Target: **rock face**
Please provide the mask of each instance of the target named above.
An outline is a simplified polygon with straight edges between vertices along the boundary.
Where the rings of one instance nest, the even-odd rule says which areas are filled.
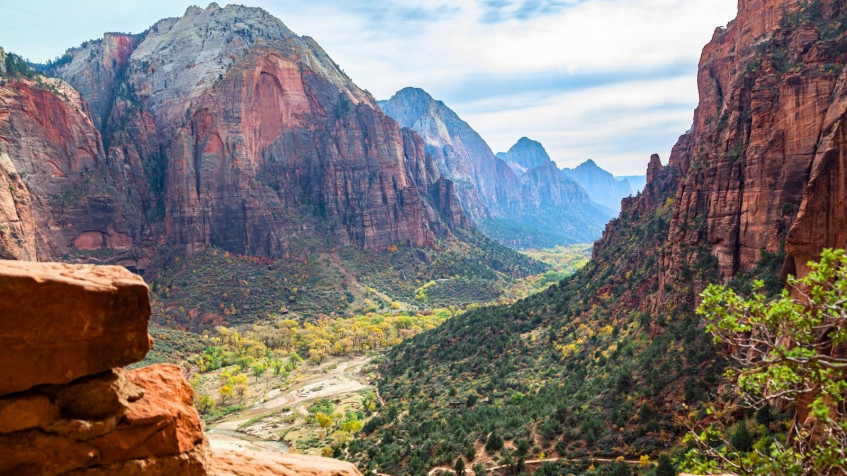
[[[214,245],[234,253],[281,258],[348,244],[364,249],[382,249],[395,245],[429,246],[454,227],[468,227],[467,219],[449,208],[455,188],[440,184],[438,167],[416,136],[382,113],[369,93],[358,88],[311,38],[297,36],[262,9],[211,4],[207,9],[189,8],[183,17],[164,19],[140,35],[109,34],[71,50],[44,70],[60,79],[3,77],[0,95],[0,257],[35,260],[93,258],[143,271],[161,250],[193,253]]]
[[[847,8],[844,1],[823,0],[802,8],[795,2],[781,1],[741,0],[738,17],[724,29],[718,29],[702,54],[698,79],[700,99],[691,131],[679,139],[665,168],[655,156],[648,169],[646,189],[638,199],[624,200],[624,209],[650,212],[662,206],[672,206],[670,229],[660,260],[661,271],[658,299],[653,305],[658,310],[666,299],[681,299],[679,293],[668,292],[688,270],[706,267],[709,255],[714,258],[717,277],[725,279],[755,269],[763,250],[777,253],[783,246],[787,254],[783,273],[805,275],[805,262],[817,258],[822,247],[847,247],[847,235],[844,231],[847,220],[847,171],[845,167],[844,117],[847,112],[847,75],[843,66],[847,44],[844,26]],[[671,191],[672,200],[664,204],[656,190]],[[705,283],[694,283],[692,297]],[[595,255],[602,254],[605,237]]]
[[[0,302],[0,346],[4,349],[0,359],[0,395],[25,390],[39,384],[63,384],[84,376],[101,372],[141,360],[151,347],[146,327],[151,314],[146,285],[141,278],[120,267],[71,266],[58,264],[0,261],[0,286],[3,290],[3,298]]]
[[[380,107],[402,126],[411,129],[424,139],[426,153],[434,157],[440,173],[454,183],[460,204],[472,221],[492,237],[512,246],[540,246],[538,239],[527,234],[527,230],[538,230],[552,239],[544,245],[595,240],[612,213],[596,205],[578,184],[560,172],[543,150],[537,151],[539,144],[524,138],[513,149],[513,158],[524,165],[495,156],[479,134],[443,103],[435,100],[426,92],[417,88],[404,88],[388,100],[379,102]]]
[[[0,258],[43,260],[70,252],[105,248],[120,253],[130,249],[139,235],[138,226],[132,226],[126,216],[133,216],[134,204],[123,201],[110,176],[100,137],[89,116],[86,104],[75,90],[60,80],[17,78],[0,87],[0,205]]]
[[[406,88],[399,91],[389,100],[379,101],[379,105],[385,113],[397,121],[401,126],[412,129],[424,139],[427,152],[435,158],[440,172],[456,184],[459,191],[459,199],[470,218],[476,222],[495,216],[499,216],[520,208],[520,183],[518,178],[503,161],[497,158],[479,134],[443,103],[435,100],[426,92],[418,88]]]
[[[529,170],[546,164],[551,161],[549,156],[546,151],[540,143],[523,136],[505,153],[498,153],[498,157],[504,160],[514,169],[520,173],[524,173]]]
[[[198,416],[193,407],[193,392],[178,366],[163,364],[127,371],[121,366],[141,360],[151,344],[146,328],[150,313],[146,284],[140,278],[119,267],[0,261],[0,330],[2,334],[0,358],[0,474],[33,475],[79,474],[90,475],[128,474],[133,475],[279,474],[354,475],[360,474],[351,464],[327,459],[296,456],[267,457],[229,454],[211,454]]]

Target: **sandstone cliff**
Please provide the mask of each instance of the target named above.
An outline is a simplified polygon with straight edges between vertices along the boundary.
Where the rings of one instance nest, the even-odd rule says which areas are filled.
[[[298,36],[262,9],[211,4],[206,10],[191,6],[183,17],[164,19],[139,35],[108,33],[101,39],[84,43],[44,69],[59,78],[3,76],[0,86],[0,225],[0,257],[23,259],[95,259],[144,270],[162,250],[192,253],[216,246],[235,253],[281,258],[348,245],[373,251],[399,244],[429,246],[453,228],[470,226],[464,214],[454,206],[456,187],[441,182],[436,161],[427,154],[421,139],[382,113],[369,93],[358,88],[311,38]]]
[[[141,360],[152,345],[146,326],[151,312],[144,280],[120,267],[0,261],[0,345],[0,474],[51,475],[71,473],[85,475],[208,475],[320,475],[351,476],[360,474],[353,465],[324,458],[293,455],[269,456],[211,452],[193,405],[193,391],[176,365],[158,365],[127,371],[122,366]]]
[[[131,249],[140,232],[135,204],[123,200],[110,175],[99,133],[91,121],[86,103],[75,90],[61,80],[39,77],[4,79],[0,89],[0,204],[0,258],[43,260],[69,253],[106,249],[115,251],[118,257]]]
[[[845,1],[821,0],[802,8],[794,2],[773,0],[740,0],[738,17],[725,28],[718,28],[702,54],[698,77],[700,100],[690,132],[680,138],[664,168],[656,158],[648,169],[647,188],[640,198],[625,201],[624,208],[646,212],[662,206],[653,190],[660,188],[673,192],[671,227],[660,258],[661,274],[656,309],[664,300],[689,300],[704,284],[704,280],[681,284],[679,278],[697,269],[712,268],[708,256],[714,256],[717,276],[724,279],[756,269],[763,251],[777,253],[783,246],[788,254],[783,272],[803,274],[806,261],[816,258],[822,247],[846,247],[847,238],[841,225],[847,217],[844,191],[847,178],[842,164],[844,151],[842,118],[847,110],[844,63],[847,46],[844,27],[847,11]]]

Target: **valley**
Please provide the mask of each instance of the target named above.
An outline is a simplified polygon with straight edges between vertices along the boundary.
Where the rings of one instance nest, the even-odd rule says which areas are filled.
[[[714,29],[699,57],[680,55],[656,67],[652,52],[685,45],[661,27],[615,40],[614,21],[597,44],[558,43],[572,30],[555,25],[555,47],[512,49],[536,38],[528,22],[602,11],[610,5],[643,10],[641,20],[683,11],[695,2],[583,2],[479,2],[440,9],[349,8],[412,33],[463,17],[473,26],[423,38],[416,47],[450,46],[432,61],[424,55],[384,71],[385,45],[372,42],[387,32],[347,17],[345,43],[362,40],[358,60],[378,71],[382,100],[355,82],[314,38],[300,35],[264,8],[239,5],[189,6],[181,15],[159,19],[136,33],[105,33],[40,64],[0,47],[0,364],[0,474],[256,475],[261,474],[544,476],[671,476],[679,473],[806,476],[847,476],[847,125],[847,0],[737,0],[736,18]],[[688,131],[668,119],[689,102],[697,104]],[[577,53],[585,57],[545,72],[532,65]],[[646,39],[650,50],[630,63],[628,47]],[[671,154],[635,157],[644,143]],[[595,58],[591,48],[615,44],[610,58]],[[469,31],[481,37],[460,45],[451,37]],[[674,145],[651,141],[673,128]],[[434,92],[396,82],[415,78]],[[419,76],[409,74],[419,61],[431,67]],[[489,45],[481,33],[506,36]],[[663,16],[677,30],[682,18]],[[567,123],[553,109],[571,110]],[[351,52],[334,42],[330,51]]]
[[[238,320],[238,310],[226,314],[229,322],[243,322],[236,328],[211,328],[201,333],[151,329],[156,341],[147,361],[179,362],[188,370],[212,448],[273,452],[294,450],[300,453],[337,456],[342,449],[385,405],[376,386],[375,362],[381,360],[386,350],[417,334],[434,328],[480,305],[503,305],[542,291],[585,265],[590,248],[587,244],[526,253],[549,267],[548,271],[511,282],[495,302],[454,303],[448,308],[430,308],[428,295],[439,283],[418,291],[411,302],[386,301],[395,305],[373,306],[351,317],[331,317],[327,313],[316,321],[304,320],[298,312],[269,313],[258,319]],[[317,407],[334,422],[325,429],[317,419]],[[193,266],[192,270],[202,271],[203,267]],[[302,292],[308,298],[311,288]]]

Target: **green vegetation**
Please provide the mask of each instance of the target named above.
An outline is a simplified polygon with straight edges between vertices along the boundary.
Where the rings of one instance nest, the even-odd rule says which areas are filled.
[[[844,251],[823,250],[820,263],[809,263],[810,273],[803,279],[788,278],[789,290],[783,290],[779,298],[769,301],[765,281],[756,281],[752,297],[744,298],[724,286],[711,285],[703,294],[703,301],[697,310],[709,322],[707,329],[719,344],[729,345],[736,364],[726,375],[738,393],[717,409],[710,409],[716,423],[689,435],[687,441],[695,447],[687,455],[685,466],[700,474],[728,471],[738,474],[842,475],[847,464],[847,361],[841,350],[847,342],[847,319],[844,312],[847,299],[847,256]],[[790,419],[775,418],[772,408],[786,408],[790,413]],[[756,421],[743,417],[756,410]]]
[[[20,56],[9,51],[5,56],[5,63],[6,75],[13,77],[19,77],[32,78],[39,74],[35,69],[31,67],[27,61]]]
[[[210,345],[194,363],[204,372],[234,365],[243,370],[252,369],[257,377],[266,370],[273,367],[275,358],[294,356],[307,357],[312,363],[319,363],[329,356],[344,356],[379,351],[395,345],[426,330],[433,329],[455,315],[455,311],[443,309],[411,315],[406,313],[386,315],[371,313],[350,318],[324,319],[305,323],[290,319],[279,318],[273,322],[251,325],[245,332],[218,326],[216,336],[208,339]],[[267,365],[259,372],[252,366],[258,361],[267,360]]]
[[[638,305],[658,293],[658,252],[667,232],[673,203],[670,199],[654,213],[642,216],[633,211],[623,213],[613,242],[579,272],[544,291],[508,306],[480,307],[390,349],[381,368],[380,393],[388,403],[388,410],[366,423],[362,436],[349,444],[351,458],[363,468],[394,474],[420,474],[436,466],[451,467],[461,455],[467,465],[498,465],[502,460],[516,465],[539,454],[576,461],[604,458],[654,456],[673,446],[686,430],[676,419],[680,413],[666,410],[709,399],[723,366],[686,302],[668,307],[653,318]],[[704,259],[681,288],[712,273],[711,261]],[[606,465],[597,472],[629,470],[621,465]],[[469,459],[470,447],[478,449]]]
[[[516,280],[547,271],[549,266],[498,244],[474,232],[457,231],[460,237],[451,237],[439,242],[434,249],[413,248],[400,246],[386,252],[364,252],[349,248],[339,250],[339,255],[344,265],[359,277],[364,284],[396,300],[428,307],[464,306],[474,303],[482,303],[492,301],[499,297],[505,288]],[[424,294],[419,296],[419,292],[425,285]]]
[[[150,325],[148,330],[154,341],[152,349],[148,353],[144,360],[129,367],[141,367],[158,363],[180,363],[191,359],[204,350],[208,346],[208,342],[200,335],[192,333]]]
[[[486,239],[475,233],[459,232],[464,236],[448,238],[432,249],[397,246],[385,251],[363,251],[350,247],[339,248],[337,252],[305,254],[303,258],[285,260],[239,255],[214,248],[190,257],[174,256],[164,259],[150,275],[154,322],[163,326],[197,332],[219,325],[237,325],[274,320],[276,315],[287,315],[296,320],[330,317],[348,317],[367,312],[414,311],[453,306],[461,307],[497,300],[512,283],[532,275],[545,272],[549,266]]]
[[[539,250],[528,250],[521,252],[538,261],[549,264],[553,268],[540,274],[535,274],[517,281],[506,289],[497,301],[498,304],[509,304],[518,299],[524,298],[543,291],[570,276],[588,263],[593,245],[589,244],[576,244],[578,245],[560,246],[551,249]]]

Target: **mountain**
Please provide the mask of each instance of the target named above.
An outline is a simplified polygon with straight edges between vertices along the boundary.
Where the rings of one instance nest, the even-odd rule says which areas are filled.
[[[646,175],[628,175],[626,176],[615,176],[615,180],[616,179],[620,181],[626,180],[629,184],[631,188],[633,193],[637,194],[643,190],[646,184]]]
[[[455,184],[460,203],[467,214],[478,227],[490,237],[513,247],[543,247],[566,243],[589,242],[597,238],[606,222],[614,214],[592,202],[588,194],[574,181],[561,174],[545,154],[519,168],[495,156],[479,134],[442,102],[434,100],[429,94],[419,88],[404,88],[388,100],[379,102],[380,107],[401,125],[414,131],[422,137],[426,145],[426,152],[436,158],[439,172]]]
[[[693,310],[707,282],[730,282],[744,295],[753,279],[762,279],[769,294],[780,292],[785,274],[807,275],[807,261],[817,258],[824,247],[845,247],[847,157],[847,75],[843,60],[847,51],[847,4],[841,0],[823,0],[806,4],[787,0],[740,0],[737,19],[717,30],[702,54],[698,73],[699,101],[691,130],[679,138],[666,165],[655,154],[648,165],[645,188],[639,196],[623,199],[621,215],[609,224],[585,269],[547,291],[509,306],[478,309],[392,349],[382,365],[380,394],[389,401],[401,401],[395,412],[369,425],[362,448],[379,438],[404,443],[379,447],[364,458],[391,474],[415,474],[463,455],[468,464],[501,460],[503,444],[527,459],[538,453],[570,460],[569,472],[585,471],[594,457],[637,459],[640,454],[654,457],[677,446],[689,420],[708,418],[702,404],[718,398],[727,355],[713,344]],[[488,450],[470,451],[471,446],[484,440]]]
[[[567,179],[575,182],[585,189],[592,201],[616,212],[620,207],[620,200],[632,194],[633,192],[628,182],[615,179],[612,174],[597,166],[593,160],[590,159],[573,169],[561,169],[561,175]],[[527,137],[523,137],[505,153],[498,153],[498,157],[502,158],[517,172],[522,174],[533,168],[548,164],[554,163],[544,148],[542,144]]]
[[[514,169],[522,173],[539,166],[544,165],[551,161],[549,156],[541,144],[526,137],[521,137],[506,153],[498,153],[497,156],[505,161]]]
[[[469,216],[476,222],[520,208],[519,179],[503,161],[496,159],[485,141],[465,122],[441,101],[436,101],[426,92],[417,88],[406,88],[397,92],[391,99],[377,102],[383,111],[401,125],[417,132],[424,140],[427,152],[436,159],[439,171],[456,184],[458,196]]]
[[[264,10],[232,5],[222,8],[213,3],[207,8],[189,7],[182,17],[163,19],[141,34],[106,33],[101,39],[88,41],[36,72],[17,56],[8,54],[0,87],[0,258],[32,260],[60,260],[119,264],[146,275],[167,299],[165,311],[184,320],[190,313],[207,323],[221,317],[215,313],[224,308],[257,318],[279,295],[260,297],[246,293],[219,293],[214,301],[189,313],[170,296],[195,297],[211,283],[196,271],[222,258],[231,278],[244,283],[260,277],[292,302],[305,291],[323,313],[364,303],[380,272],[391,275],[380,285],[412,295],[420,284],[405,278],[406,269],[385,268],[365,275],[350,271],[401,257],[408,269],[420,269],[418,280],[445,279],[482,272],[500,283],[544,269],[543,265],[479,237],[462,209],[456,184],[443,176],[421,137],[384,114],[369,93],[354,84],[312,38],[298,36]],[[178,284],[159,271],[186,267],[192,268]],[[429,255],[437,252],[453,261],[435,268]]]
[[[588,159],[577,167],[573,169],[562,169],[562,173],[578,183],[586,190],[593,201],[613,210],[619,211],[621,199],[632,195],[634,192],[628,181],[615,178],[611,173],[601,168],[592,160]]]

